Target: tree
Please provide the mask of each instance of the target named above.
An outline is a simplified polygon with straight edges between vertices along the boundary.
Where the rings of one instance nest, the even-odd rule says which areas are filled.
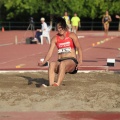
[[[2,7],[4,4],[4,0],[0,0],[0,20],[1,22],[2,14],[1,16],[2,12]]]
[[[41,7],[42,0],[11,0],[13,1],[9,0],[5,0],[5,2],[4,6],[6,7],[7,11],[9,11],[8,16],[7,14],[7,19],[13,18],[17,16],[19,16],[19,14],[23,13],[27,13],[31,15],[32,15],[38,12],[39,8],[40,5]]]
[[[22,15],[22,16],[26,14],[32,15],[37,14],[44,14],[50,16],[55,16],[57,15],[62,16],[64,13],[64,11],[68,11],[69,15],[71,15],[71,17],[74,13],[75,12],[77,13],[79,17],[88,17],[94,20],[95,18],[102,17],[103,13],[107,10],[109,10],[110,14],[112,15],[120,13],[120,0],[13,0],[0,0],[0,5],[3,4],[3,1],[4,1],[4,5],[8,13],[7,15],[7,19],[18,17]],[[24,20],[24,17],[23,18]]]

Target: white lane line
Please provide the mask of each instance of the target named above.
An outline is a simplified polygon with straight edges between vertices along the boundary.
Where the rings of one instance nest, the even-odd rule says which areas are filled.
[[[5,44],[0,44],[1,48],[3,46],[13,45],[15,43],[9,43]]]
[[[0,64],[4,64],[18,60],[22,59],[33,56],[40,54],[42,53],[36,53],[38,54],[34,54],[26,56],[19,58],[7,61],[0,63]]]
[[[0,47],[11,45],[16,44],[14,43],[8,43],[4,44],[0,44]],[[17,42],[16,46],[18,44],[24,43],[26,42]]]
[[[117,38],[117,36],[115,37],[106,38],[106,39],[104,39],[105,42],[104,43],[114,39]],[[86,51],[90,49],[95,47],[90,47],[84,50],[83,50],[84,53]],[[103,43],[95,45],[97,46],[103,44]],[[100,41],[103,41],[103,40],[100,40]],[[107,40],[106,39],[107,39]],[[106,40],[106,41],[105,40]]]

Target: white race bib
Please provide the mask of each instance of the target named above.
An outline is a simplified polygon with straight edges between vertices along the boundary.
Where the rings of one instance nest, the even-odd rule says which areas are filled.
[[[69,47],[67,48],[62,48],[58,50],[58,53],[67,53],[71,52],[71,48]]]

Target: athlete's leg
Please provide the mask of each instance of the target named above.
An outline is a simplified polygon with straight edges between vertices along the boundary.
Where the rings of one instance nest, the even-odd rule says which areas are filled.
[[[72,26],[72,32],[76,33],[76,26]]]
[[[107,26],[105,22],[104,24],[104,28],[105,36],[107,33]]]
[[[77,31],[76,30],[76,26],[73,28],[75,28],[74,31],[75,35]]]
[[[72,29],[71,24],[69,24],[69,30],[71,33]]]
[[[75,27],[74,31],[75,35],[77,31],[76,29],[76,25]]]
[[[108,36],[109,26],[109,22],[106,26],[106,33]]]
[[[57,62],[52,62],[49,64],[48,75],[49,79],[48,77],[49,81],[49,85],[52,86],[50,85],[54,84],[55,74],[57,71],[57,70],[59,63]]]
[[[78,26],[76,26],[76,34],[78,30]]]
[[[74,26],[72,26],[72,32],[74,32]]]
[[[60,85],[64,78],[65,74],[65,73],[69,72],[73,72],[76,66],[75,62],[72,60],[65,60],[61,62],[60,61],[59,68],[57,81],[58,87]]]

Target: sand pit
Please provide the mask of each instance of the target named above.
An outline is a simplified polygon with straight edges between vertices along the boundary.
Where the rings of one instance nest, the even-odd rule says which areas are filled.
[[[41,87],[42,82],[43,83],[48,84],[48,80],[47,73],[43,72],[18,73],[14,73],[10,72],[12,73],[0,73],[0,110],[1,112],[6,111],[116,111],[120,112],[120,73],[104,72],[98,72],[82,73],[78,73],[74,75],[66,74],[65,78],[60,87],[46,87],[48,88]]]

